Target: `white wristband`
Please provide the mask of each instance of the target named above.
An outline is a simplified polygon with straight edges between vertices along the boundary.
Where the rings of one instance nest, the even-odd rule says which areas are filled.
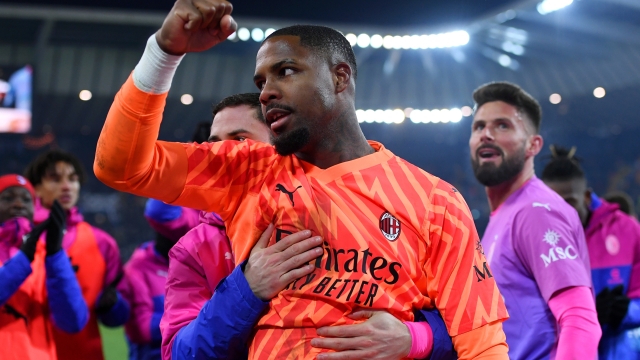
[[[139,62],[136,66],[133,72],[133,80],[136,87],[145,92],[155,94],[160,94],[168,92],[171,86],[172,79],[178,66],[184,55],[179,56],[167,54],[158,45],[155,34],[148,39],[145,50]]]

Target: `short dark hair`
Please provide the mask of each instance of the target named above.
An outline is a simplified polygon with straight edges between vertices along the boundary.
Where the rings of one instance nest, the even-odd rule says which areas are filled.
[[[538,101],[517,85],[507,82],[493,82],[481,86],[474,91],[473,96],[476,110],[486,103],[497,101],[502,101],[517,108],[518,111],[526,116],[534,127],[536,133],[539,133],[541,123],[542,111]]]
[[[45,176],[52,171],[55,171],[55,165],[59,162],[64,162],[71,165],[78,176],[79,183],[84,184],[86,177],[84,169],[78,158],[71,154],[62,150],[54,149],[41,154],[28,164],[24,172],[24,176],[30,181],[33,186],[36,186],[40,184]]]
[[[633,200],[630,195],[624,192],[619,191],[615,191],[604,195],[603,198],[607,201],[619,205],[619,209],[623,212],[628,215],[635,216],[635,209],[634,205]]]
[[[266,124],[266,121],[263,115],[261,107],[260,98],[260,93],[242,93],[229,96],[220,101],[218,104],[214,105],[212,113],[212,118],[215,118],[216,114],[226,108],[231,107],[236,107],[245,105],[250,107],[254,109],[256,113],[256,119],[257,119]]]
[[[278,36],[296,36],[300,38],[300,45],[313,50],[330,59],[336,58],[340,61],[344,61],[351,67],[353,74],[353,79],[357,80],[357,67],[356,58],[351,45],[347,39],[338,31],[328,27],[313,25],[293,25],[275,31],[266,38],[263,43],[272,38]]]
[[[554,145],[550,145],[551,155],[551,160],[544,168],[542,174],[542,180],[546,182],[563,181],[567,181],[577,179],[584,180],[586,179],[585,174],[580,164],[580,159],[575,156],[576,148],[574,147],[570,149]]]

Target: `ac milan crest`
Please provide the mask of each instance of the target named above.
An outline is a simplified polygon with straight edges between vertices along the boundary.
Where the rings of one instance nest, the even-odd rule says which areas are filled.
[[[395,241],[400,234],[401,230],[401,225],[400,221],[393,216],[388,212],[384,212],[380,218],[379,225],[381,231],[384,236],[390,241]]]

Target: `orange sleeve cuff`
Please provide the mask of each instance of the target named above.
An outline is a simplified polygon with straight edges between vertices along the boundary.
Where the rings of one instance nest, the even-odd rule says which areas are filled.
[[[508,347],[505,334],[502,328],[502,321],[497,321],[453,337],[452,338],[453,344],[460,360],[467,359],[500,360],[508,360]]]
[[[130,76],[117,94],[108,114],[98,141],[94,165],[95,176],[107,185],[117,190],[128,192],[141,196],[152,197],[167,202],[173,201],[182,193],[187,175],[187,164],[186,153],[182,144],[161,142],[157,139],[167,94],[154,94],[146,93],[138,89]]]

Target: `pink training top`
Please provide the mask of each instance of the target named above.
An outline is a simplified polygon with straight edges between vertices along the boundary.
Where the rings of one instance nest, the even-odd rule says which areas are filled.
[[[585,230],[590,257],[594,287],[597,293],[608,287],[613,287],[622,284],[628,297],[633,298],[640,298],[640,225],[637,220],[619,210],[617,205],[602,201],[601,205],[592,213],[588,226]]]
[[[111,284],[117,278],[118,274],[122,272],[122,262],[121,264],[119,249],[116,242],[111,236],[101,229],[91,226],[94,235],[100,252],[105,262],[105,279],[104,286]],[[67,228],[63,240],[62,247],[66,250],[72,246],[77,237],[77,225],[84,220],[82,214],[78,211],[77,207],[73,207],[67,214]],[[46,220],[49,216],[49,210],[41,206],[39,199],[36,199],[36,203],[34,215],[34,223],[38,224]]]
[[[174,338],[178,331],[195,319],[206,302],[211,299],[214,291],[220,281],[231,273],[235,267],[234,259],[229,241],[226,234],[223,221],[216,214],[202,212],[200,218],[202,223],[187,233],[171,250],[169,254],[169,270],[166,284],[165,309],[160,325],[162,336],[162,359],[167,360],[171,359],[171,351]]]
[[[491,268],[475,269],[478,280],[493,275],[504,298],[510,319],[503,323],[511,359],[550,359],[558,341],[556,320],[547,304],[554,293],[567,287],[578,286],[592,287],[591,282],[589,258],[583,230],[577,212],[538,178],[534,177],[510,196],[492,215],[482,240],[482,246]]]
[[[135,250],[130,259],[124,267],[125,276],[118,288],[129,303],[131,308],[130,317],[124,328],[130,341],[137,344],[148,344],[160,337],[159,328],[152,328],[153,319],[154,315],[162,314],[166,279],[168,272],[168,260],[155,251],[154,241],[150,241],[143,244]],[[156,321],[155,326],[159,326]]]

